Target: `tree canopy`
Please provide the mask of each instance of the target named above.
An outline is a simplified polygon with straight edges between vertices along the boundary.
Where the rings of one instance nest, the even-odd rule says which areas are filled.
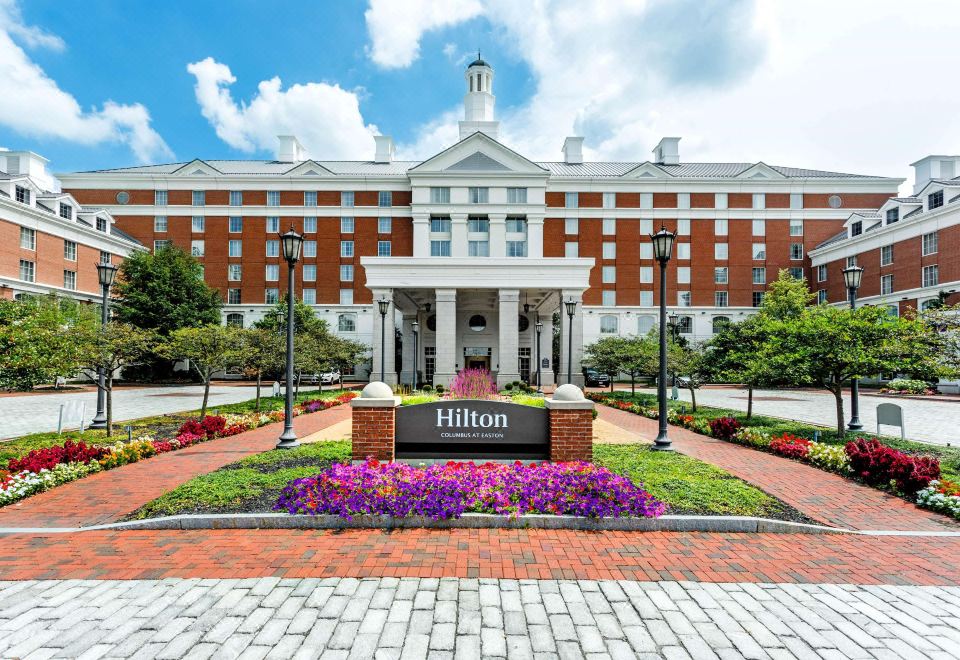
[[[210,381],[214,373],[243,365],[244,342],[242,329],[234,326],[222,326],[218,324],[211,324],[200,327],[188,327],[178,329],[172,332],[160,348],[160,354],[172,359],[188,359],[192,367],[198,372],[204,384],[204,392],[201,410],[201,419],[205,418],[209,395]]]

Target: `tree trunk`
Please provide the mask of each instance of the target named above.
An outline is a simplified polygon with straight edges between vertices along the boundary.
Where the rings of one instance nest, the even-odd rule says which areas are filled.
[[[697,410],[697,406],[695,392],[695,388],[691,385],[689,388],[691,395],[692,410],[690,411],[695,414]]]
[[[635,383],[636,379],[635,374],[631,374],[631,395],[635,395]]]
[[[753,394],[754,388],[751,383],[748,387],[748,404],[746,416],[748,420],[752,418],[753,400]]]
[[[205,417],[208,403],[210,383],[212,372],[208,372],[205,376],[204,381],[204,392],[202,405],[201,409],[200,420],[202,422]]]
[[[837,387],[831,390],[835,396],[837,417],[837,436],[838,440],[842,440],[845,434],[844,429],[844,408],[842,396],[842,387]]]
[[[255,412],[260,413],[261,386],[262,375],[259,370],[257,373],[256,386]]]
[[[112,396],[113,372],[111,369],[107,375],[105,380],[106,400],[106,437],[108,438],[112,437],[112,427],[113,417]]]
[[[610,379],[610,388],[611,394],[614,390],[614,376],[611,376]]]

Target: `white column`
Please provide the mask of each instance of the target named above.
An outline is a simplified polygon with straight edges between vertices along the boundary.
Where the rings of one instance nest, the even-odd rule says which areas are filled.
[[[505,257],[506,253],[506,233],[505,214],[489,214],[489,253],[490,257]]]
[[[499,304],[498,341],[498,360],[497,387],[502,388],[505,384],[519,380],[519,366],[518,362],[519,344],[518,320],[519,314],[519,289],[500,289],[498,293]]]
[[[466,257],[468,252],[467,241],[467,214],[463,213],[455,213],[451,215],[451,257]]]
[[[415,387],[416,384],[414,358],[414,336],[412,324],[416,319],[416,314],[403,313],[401,328],[402,334],[402,346],[401,382]]]
[[[373,319],[372,355],[373,359],[370,381],[382,380],[388,384],[393,385],[397,383],[395,352],[395,307],[393,303],[393,289],[372,289],[373,299],[372,305]],[[390,301],[389,307],[385,319],[385,323],[381,322],[383,318],[379,311],[378,302],[381,298]],[[381,346],[385,357],[383,361],[384,373],[381,378]]]
[[[544,216],[535,216],[527,215],[527,254],[528,258],[543,258],[543,230]]]
[[[572,357],[571,364],[572,382],[580,387],[584,387],[584,379],[581,366],[582,356],[583,329],[582,290],[562,290],[560,307],[561,325],[561,343],[560,348],[561,362],[558,371],[558,383],[563,384],[567,383],[568,361],[568,347],[570,340],[567,333],[572,333]],[[571,299],[577,303],[571,326],[565,303]]]
[[[456,333],[456,289],[436,289],[436,300],[435,363],[434,385],[439,384],[447,386],[456,374],[456,365],[458,361]]]
[[[428,214],[413,214],[413,257],[430,257],[430,220]]]
[[[547,359],[547,366],[541,366],[541,377],[544,385],[548,385],[554,383],[554,366],[552,354],[553,324],[552,311],[542,311],[540,314],[540,320],[543,325],[540,338],[540,359],[542,364],[543,360]],[[532,357],[536,358],[536,354]]]

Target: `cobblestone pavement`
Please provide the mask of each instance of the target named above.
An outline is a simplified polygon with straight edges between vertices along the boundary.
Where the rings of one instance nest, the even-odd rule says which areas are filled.
[[[860,417],[866,434],[876,434],[876,406],[884,402],[895,403],[903,408],[907,439],[937,444],[960,444],[960,402],[947,400],[932,400],[902,399],[860,393]],[[816,423],[833,428],[836,424],[835,401],[832,394],[826,392],[791,390],[757,390],[754,394],[754,413]],[[747,393],[745,389],[733,388],[707,388],[696,391],[698,404],[736,409],[745,411],[747,406]],[[885,426],[880,430],[887,435],[899,435],[899,428]],[[844,410],[848,422],[850,413],[849,391],[844,397]],[[690,391],[680,389],[679,394],[681,400],[690,402]],[[655,394],[655,389],[642,389],[644,393]]]
[[[600,581],[354,578],[307,579],[264,578],[237,580],[81,581],[0,582],[0,655],[7,658],[341,658],[431,658],[440,659],[522,658],[955,658],[960,648],[960,588],[780,584]]]

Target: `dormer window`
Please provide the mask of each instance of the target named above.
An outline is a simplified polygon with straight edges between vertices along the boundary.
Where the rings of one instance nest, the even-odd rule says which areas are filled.
[[[886,210],[886,223],[891,224],[895,223],[899,221],[899,207],[894,208]]]
[[[862,221],[856,221],[851,223],[850,230],[850,236],[853,237],[858,236],[862,234]]]
[[[68,204],[60,202],[59,207],[59,213],[60,217],[68,220],[72,220],[73,216],[73,212],[72,207]]]
[[[932,210],[941,207],[944,203],[944,199],[943,190],[939,190],[928,195],[928,210]]]
[[[108,224],[106,218],[98,216],[96,219],[96,227],[97,231],[107,233]]]
[[[28,188],[20,186],[15,186],[15,201],[25,204],[30,204],[30,191]]]

